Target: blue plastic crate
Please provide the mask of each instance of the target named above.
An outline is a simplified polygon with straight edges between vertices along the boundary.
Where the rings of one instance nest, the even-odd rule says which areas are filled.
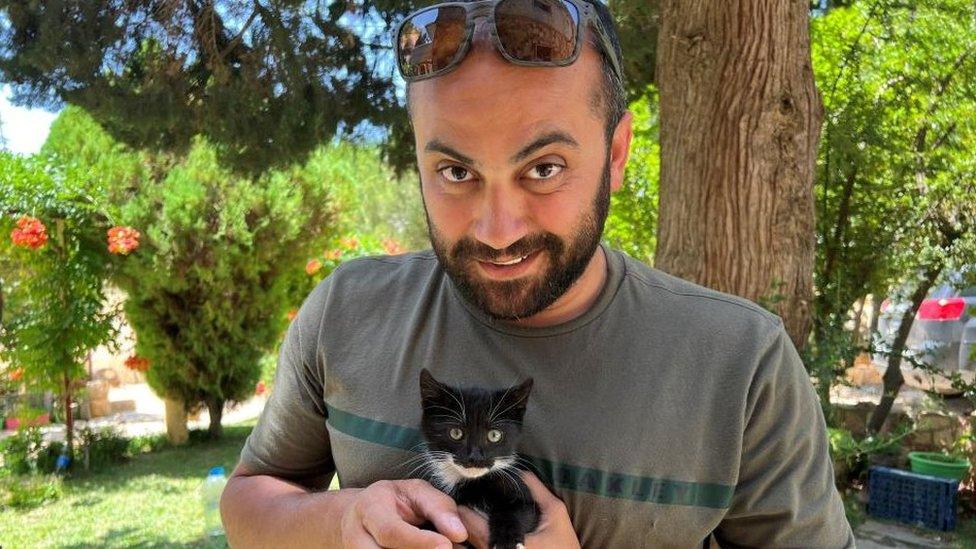
[[[869,471],[868,490],[869,494],[868,513],[875,517],[896,520],[905,523],[945,531],[955,529],[958,481],[879,466],[872,466]]]

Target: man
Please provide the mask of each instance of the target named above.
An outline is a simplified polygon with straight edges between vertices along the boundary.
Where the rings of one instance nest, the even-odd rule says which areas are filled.
[[[449,548],[466,540],[481,548],[487,539],[485,521],[422,480],[405,480],[420,437],[419,371],[425,367],[449,384],[503,387],[532,375],[535,382],[526,413],[522,449],[546,483],[527,472],[524,476],[544,515],[539,528],[526,539],[526,547],[695,547],[712,535],[721,546],[852,547],[853,537],[833,481],[824,420],[810,382],[779,317],[744,299],[703,288],[649,267],[599,242],[611,193],[621,186],[631,138],[631,114],[624,109],[619,52],[613,22],[602,4],[571,0],[505,0],[417,12],[399,30],[398,62],[405,77],[432,251],[349,261],[318,285],[304,303],[282,346],[274,390],[224,494],[221,511],[233,546]],[[337,473],[342,490],[321,491]],[[430,521],[437,531],[416,527]]]

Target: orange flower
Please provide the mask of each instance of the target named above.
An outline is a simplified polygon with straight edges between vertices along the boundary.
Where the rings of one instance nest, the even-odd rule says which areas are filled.
[[[330,260],[335,261],[340,259],[342,255],[342,250],[338,249],[334,249],[326,251],[325,255],[326,259]]]
[[[120,226],[111,227],[107,232],[108,238],[108,248],[111,254],[126,255],[138,248],[139,244],[140,233],[135,228]]]
[[[16,368],[10,372],[10,379],[13,381],[18,381],[22,379],[24,373],[22,368]]]
[[[358,239],[355,237],[344,237],[340,239],[340,244],[344,247],[348,249],[354,249],[358,247],[359,243]]]
[[[402,254],[406,250],[395,239],[391,238],[386,238],[381,242],[385,252],[390,255]]]
[[[292,309],[288,311],[286,315],[288,320],[291,321],[297,316],[298,312],[297,310],[293,309]]]
[[[149,359],[135,355],[132,355],[126,359],[124,363],[126,367],[135,371],[139,371],[144,372],[148,371],[150,364]]]
[[[313,275],[319,271],[322,267],[322,263],[316,259],[311,259],[306,265],[305,270],[308,275]]]
[[[37,249],[45,245],[48,238],[45,225],[39,219],[29,216],[22,216],[17,222],[17,228],[11,232],[11,239],[14,245],[31,249]]]
[[[266,386],[264,382],[262,381],[258,381],[255,388],[255,395],[259,396],[265,393],[266,391]]]

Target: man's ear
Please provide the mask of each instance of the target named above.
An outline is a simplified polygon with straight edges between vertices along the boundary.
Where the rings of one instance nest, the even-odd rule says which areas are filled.
[[[612,193],[618,191],[622,185],[625,173],[625,169],[629,155],[630,147],[632,139],[632,131],[633,115],[631,111],[626,110],[615,128],[610,146],[610,185]]]

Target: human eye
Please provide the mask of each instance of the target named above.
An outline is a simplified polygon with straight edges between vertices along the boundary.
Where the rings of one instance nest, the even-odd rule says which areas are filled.
[[[531,179],[542,180],[552,179],[561,172],[564,166],[553,162],[544,162],[531,167],[525,175]]]
[[[440,173],[443,178],[452,183],[465,183],[473,180],[474,178],[472,172],[466,168],[458,165],[450,165],[438,169],[438,173]]]

